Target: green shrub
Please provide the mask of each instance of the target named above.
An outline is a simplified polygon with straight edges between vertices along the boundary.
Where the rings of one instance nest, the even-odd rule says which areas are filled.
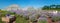
[[[52,20],[57,21],[59,21],[60,19],[60,17],[56,16],[55,15],[52,19]]]

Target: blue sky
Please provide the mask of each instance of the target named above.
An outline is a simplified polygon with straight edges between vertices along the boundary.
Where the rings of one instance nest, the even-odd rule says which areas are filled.
[[[41,7],[45,5],[49,5],[56,4],[60,4],[60,0],[0,0],[0,9],[6,8],[8,6],[14,4],[16,4],[23,8],[24,7],[28,6],[32,6],[36,8]]]

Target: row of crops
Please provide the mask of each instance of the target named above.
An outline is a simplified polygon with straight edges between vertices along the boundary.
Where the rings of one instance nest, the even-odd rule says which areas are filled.
[[[47,23],[47,17],[44,15],[48,13],[42,14],[34,14],[24,15],[26,14],[22,15],[22,14],[19,15],[11,12],[3,11],[1,12],[0,13],[0,23],[2,23],[1,17],[3,17],[8,13],[10,13],[12,16],[12,14],[16,16],[17,17],[16,22],[17,23],[28,23],[29,21],[25,19],[28,19],[32,21],[32,22],[36,20],[37,18],[38,17],[39,17],[38,20],[39,19],[38,23]],[[50,14],[48,15],[52,17],[52,21],[53,19],[56,23],[56,21],[60,21],[60,16],[58,15],[54,16]],[[1,13],[2,13],[2,14],[1,15]]]

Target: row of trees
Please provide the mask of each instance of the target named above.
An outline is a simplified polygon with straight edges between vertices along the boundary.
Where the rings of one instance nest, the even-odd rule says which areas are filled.
[[[41,9],[44,10],[60,10],[60,5],[52,5],[48,6],[45,6]]]

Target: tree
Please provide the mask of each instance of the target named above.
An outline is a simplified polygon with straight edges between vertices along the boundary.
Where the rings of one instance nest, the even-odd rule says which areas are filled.
[[[48,6],[45,6],[41,9],[44,10],[60,10],[60,5],[52,5]]]
[[[49,10],[51,8],[49,6],[45,6],[41,9],[44,10]]]

